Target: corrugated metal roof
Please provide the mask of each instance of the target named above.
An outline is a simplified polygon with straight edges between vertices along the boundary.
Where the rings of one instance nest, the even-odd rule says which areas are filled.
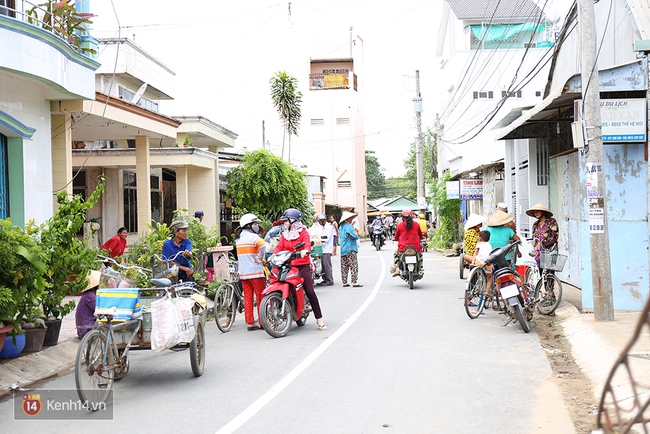
[[[447,0],[447,1],[457,18],[463,20],[471,20],[475,19],[490,20],[490,19],[497,20],[512,18],[526,18],[530,20],[539,17],[542,13],[541,9],[531,0]]]

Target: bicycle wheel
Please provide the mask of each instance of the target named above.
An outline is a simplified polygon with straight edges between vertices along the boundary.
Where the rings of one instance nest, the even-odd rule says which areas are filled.
[[[287,302],[285,305],[285,310],[283,313],[283,300],[282,295],[278,292],[273,292],[268,294],[262,299],[260,311],[260,315],[262,326],[269,335],[275,338],[284,337],[288,332],[293,319],[293,315],[291,303]]]
[[[464,279],[464,274],[465,266],[464,255],[461,251],[460,258],[459,271],[460,279]]]
[[[562,295],[562,285],[560,279],[553,274],[547,273],[544,277],[539,280],[535,288],[535,299],[539,300],[537,304],[537,309],[541,314],[548,315],[554,313],[561,301]]]
[[[107,338],[105,334],[99,330],[91,330],[84,337],[79,345],[76,358],[75,375],[75,381],[78,395],[81,401],[87,403],[90,410],[99,409],[101,403],[104,403],[110,392],[113,383],[114,373],[112,366],[114,362],[113,356],[113,352],[107,349]]]
[[[237,299],[234,294],[235,290],[232,284],[222,284],[215,293],[214,308],[215,321],[219,330],[224,333],[228,332],[231,328],[234,322],[237,310]]]
[[[539,279],[539,272],[537,267],[535,266],[529,266],[526,270],[524,277],[524,283],[527,283],[531,289],[532,290],[534,290]]]
[[[196,328],[195,337],[190,343],[190,359],[192,371],[195,377],[201,376],[203,372],[205,361],[205,340],[203,323],[201,321],[197,321]]]
[[[475,268],[468,277],[465,291],[464,304],[465,310],[469,318],[476,319],[484,310],[487,299],[486,295],[487,281],[487,276],[482,268]]]

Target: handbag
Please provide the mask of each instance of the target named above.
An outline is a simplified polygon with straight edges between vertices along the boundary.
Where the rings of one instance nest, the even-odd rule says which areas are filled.
[[[190,343],[194,338],[195,332],[194,321],[192,310],[194,304],[194,300],[187,298],[172,298],[167,294],[159,300],[152,302],[151,307],[152,330],[151,333],[151,348],[155,351],[162,351],[173,347],[181,343]]]

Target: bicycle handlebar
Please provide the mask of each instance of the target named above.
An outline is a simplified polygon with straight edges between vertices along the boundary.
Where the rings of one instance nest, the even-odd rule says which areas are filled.
[[[97,262],[108,262],[113,264],[119,268],[125,270],[135,270],[146,276],[147,274],[148,273],[152,273],[152,270],[145,268],[137,266],[126,266],[119,263],[113,259],[113,258],[101,255],[96,255],[101,259]]]

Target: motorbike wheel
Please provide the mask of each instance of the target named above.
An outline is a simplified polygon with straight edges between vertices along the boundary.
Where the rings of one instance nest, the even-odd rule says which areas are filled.
[[[525,319],[521,309],[521,305],[517,304],[513,306],[512,307],[515,313],[517,320],[521,326],[522,330],[526,333],[530,332],[530,328],[527,320]]]
[[[235,292],[234,287],[230,284],[222,284],[215,293],[214,304],[214,313],[216,325],[221,332],[225,333],[230,330],[234,322],[237,311],[238,300],[234,293]]]
[[[374,243],[377,251],[379,251],[381,248],[381,239],[380,241],[379,237],[375,237]]]
[[[291,304],[287,302],[285,306],[287,311],[283,312],[282,313],[283,301],[282,295],[278,292],[273,292],[266,295],[262,300],[260,310],[260,316],[263,328],[269,335],[275,338],[284,337],[288,332],[293,320],[293,316]]]
[[[413,271],[409,271],[408,274],[408,281],[409,289],[413,290],[413,281],[414,283],[413,276]]]
[[[539,280],[535,288],[535,299],[540,301],[537,304],[537,309],[541,314],[548,315],[554,313],[561,301],[562,295],[562,285],[560,280],[553,274],[546,274],[545,286],[544,283],[544,278]]]
[[[487,277],[482,268],[475,268],[468,277],[466,287],[464,304],[467,315],[471,319],[476,319],[484,310],[486,302],[485,294],[487,285]]]

